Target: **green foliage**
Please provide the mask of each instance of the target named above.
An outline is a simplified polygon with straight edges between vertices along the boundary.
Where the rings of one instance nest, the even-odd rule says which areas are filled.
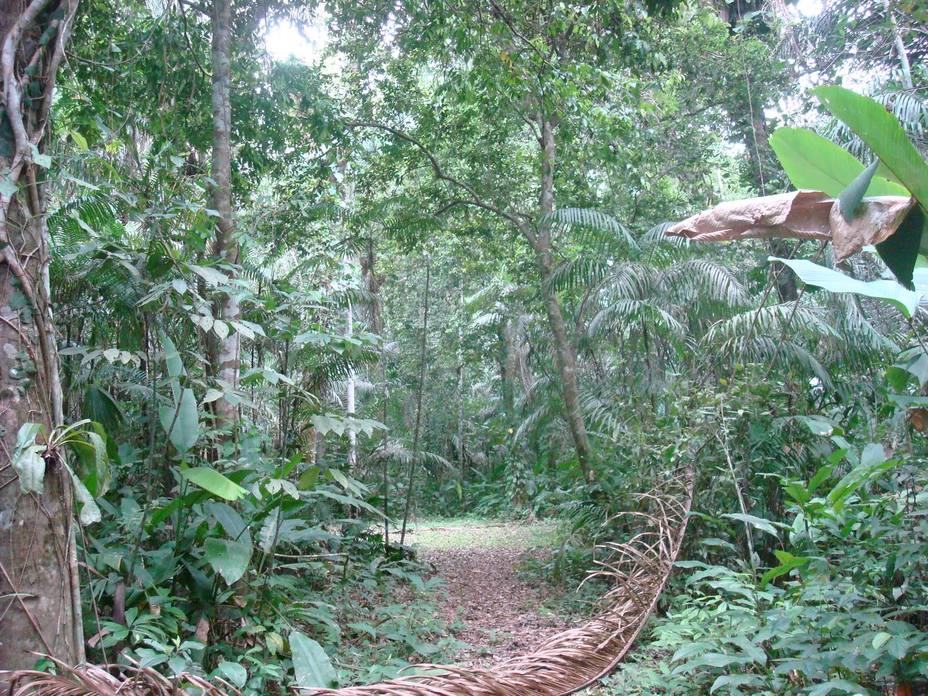
[[[199,4],[173,3],[154,14],[147,4],[81,0],[71,55],[59,78],[47,155],[38,158],[40,185],[51,201],[49,274],[67,428],[21,425],[11,460],[24,494],[40,493],[49,465],[70,466],[84,533],[79,534],[88,658],[224,680],[248,695],[393,678],[416,662],[450,659],[458,646],[429,603],[442,582],[395,543],[407,471],[416,473],[415,512],[551,518],[558,547],[524,571],[534,580],[575,586],[597,557],[596,544],[629,535],[620,515],[665,472],[696,461],[701,475],[686,561],[635,661],[610,680],[617,693],[779,693],[877,689],[925,677],[924,438],[918,426],[928,374],[917,294],[879,276],[887,270],[869,254],[839,272],[798,258],[816,253],[810,241],[785,250],[742,246],[708,248],[662,238],[667,223],[717,201],[785,187],[773,152],[794,184],[841,196],[849,216],[864,195],[913,193],[923,205],[925,105],[915,89],[873,103],[833,87],[816,92],[841,124],[816,123],[777,46],[779,29],[767,11],[728,19],[709,6],[651,3],[493,2],[493,12],[472,12],[444,3],[326,2],[331,61],[312,66],[267,57],[265,28],[312,19],[305,2],[235,3],[232,130],[237,256],[216,254],[212,204],[209,16]],[[579,471],[550,321],[552,298],[564,317],[564,347],[575,356],[579,406],[595,455],[589,481]],[[603,587],[591,582],[556,606],[573,616],[587,615]],[[921,222],[912,217],[905,248],[878,250],[901,281]],[[215,347],[229,337],[240,343],[238,381],[222,377]],[[769,260],[784,264],[815,290],[782,297]],[[786,127],[765,140],[772,112],[838,136],[847,151],[808,130]],[[31,355],[8,346],[9,372],[32,380]],[[555,140],[550,172],[541,164],[541,123]],[[24,332],[32,331],[27,298],[9,294]],[[553,213],[539,205],[539,180],[550,173]],[[430,272],[428,329],[421,317],[426,265]],[[219,309],[232,296],[242,313],[231,321]],[[427,353],[419,412],[420,339]],[[237,411],[231,423],[217,416],[224,401]]]
[[[896,307],[907,318],[913,317],[919,303],[920,293],[904,288],[897,282],[886,280],[862,281],[839,272],[802,259],[786,259],[771,256],[770,260],[775,260],[788,266],[806,283],[837,293],[851,293],[884,300]]]
[[[298,631],[292,631],[289,637],[289,641],[292,651],[297,687],[316,687],[329,688],[337,686],[336,675],[329,659],[321,645]]]
[[[851,153],[825,138],[808,129],[783,127],[777,130],[770,138],[770,144],[791,181],[796,188],[822,191],[833,197],[837,197],[866,169]],[[866,188],[866,195],[872,196],[891,195],[907,195],[907,189],[882,177],[874,177]]]
[[[820,87],[813,91],[828,110],[845,123],[870,147],[889,173],[910,192],[924,208],[928,209],[928,165],[912,144],[898,121],[881,106],[873,100],[841,87]]]

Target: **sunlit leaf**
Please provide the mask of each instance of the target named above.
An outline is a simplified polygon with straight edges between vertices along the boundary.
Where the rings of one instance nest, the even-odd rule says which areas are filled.
[[[912,317],[918,305],[920,294],[907,289],[897,282],[889,280],[861,281],[834,270],[803,259],[789,259],[770,257],[769,261],[778,261],[790,267],[803,282],[837,293],[851,293],[886,300],[895,306],[907,317]]]
[[[181,470],[181,475],[190,482],[219,497],[231,501],[237,500],[247,494],[247,490],[232,481],[219,472],[207,467],[196,467]]]

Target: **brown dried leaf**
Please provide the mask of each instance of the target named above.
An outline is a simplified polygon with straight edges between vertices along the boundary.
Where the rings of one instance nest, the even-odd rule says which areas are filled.
[[[915,199],[897,196],[885,196],[865,199],[850,224],[845,220],[836,201],[832,208],[829,218],[832,231],[832,240],[836,262],[843,261],[860,250],[863,246],[878,244],[894,234],[915,203]]]
[[[897,196],[865,198],[851,223],[846,221],[840,211],[838,201],[822,192],[802,190],[789,193],[722,203],[674,225],[665,232],[669,236],[680,236],[698,242],[732,241],[752,238],[779,237],[833,241],[836,260],[840,262],[867,245],[881,243],[895,232],[915,202],[912,198]]]
[[[205,645],[208,644],[210,625],[209,620],[204,616],[202,616],[197,623],[195,632],[195,636],[197,640]]]
[[[681,236],[694,241],[705,242],[727,241],[763,237],[789,237],[827,240],[832,238],[829,216],[834,200],[825,193],[812,191],[798,191],[789,193],[722,203],[709,210],[697,214],[671,227],[665,232],[669,236]]]

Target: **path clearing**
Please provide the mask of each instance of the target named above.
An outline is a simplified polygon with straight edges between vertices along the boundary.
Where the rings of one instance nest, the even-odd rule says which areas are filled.
[[[551,553],[554,527],[551,523],[520,524],[505,522],[453,520],[449,521],[421,521],[407,539],[417,547],[422,558],[433,564],[445,584],[438,592],[435,601],[442,618],[452,626],[455,638],[469,645],[456,656],[457,664],[489,666],[513,656],[531,651],[546,638],[568,627],[566,621],[544,610],[541,604],[553,593],[550,588],[531,586],[519,578],[516,569],[526,553],[538,557]]]

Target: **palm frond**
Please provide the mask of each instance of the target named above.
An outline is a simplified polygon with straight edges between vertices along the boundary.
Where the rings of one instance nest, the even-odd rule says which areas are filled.
[[[617,243],[635,250],[639,248],[638,243],[627,227],[611,216],[599,210],[584,208],[564,208],[552,212],[544,216],[541,222],[555,230],[565,232],[573,232],[577,234],[583,239],[603,248],[615,247]]]
[[[680,236],[669,237],[665,235],[665,231],[675,224],[672,220],[658,224],[650,228],[642,237],[641,242],[644,247],[670,246],[683,247],[689,247],[692,242],[684,237]]]
[[[809,350],[795,342],[762,335],[743,335],[731,338],[718,346],[718,355],[731,361],[764,363],[772,369],[779,368],[794,369],[817,378],[824,387],[830,389],[834,386],[827,370]]]
[[[582,256],[565,262],[556,267],[547,282],[555,289],[559,291],[563,290],[570,291],[580,288],[591,288],[602,282],[609,274],[611,265],[608,259],[598,256]]]
[[[838,335],[834,328],[822,319],[816,309],[808,306],[797,306],[793,302],[771,305],[746,311],[726,319],[720,320],[712,325],[704,338],[703,343],[709,346],[746,337],[756,336],[781,337],[801,332],[818,337],[834,337]]]
[[[683,325],[668,311],[648,301],[628,299],[620,299],[598,312],[588,326],[588,335],[592,337],[607,332],[624,331],[638,325],[646,327],[675,345],[682,345],[685,333]]]
[[[48,218],[48,225],[52,240],[60,250],[68,241],[80,237],[85,241],[92,235],[110,227],[116,220],[117,211],[111,197],[101,192],[96,192],[73,198],[50,214]]]
[[[740,307],[747,304],[748,298],[746,290],[729,269],[721,264],[705,259],[690,259],[673,265],[665,271],[660,283],[670,296],[681,303],[690,304],[703,299],[720,303],[729,307]]]
[[[439,465],[447,468],[452,471],[456,471],[455,466],[445,458],[433,452],[421,450],[415,452],[399,440],[388,440],[385,445],[379,445],[367,458],[372,462],[393,461],[405,465],[412,463]]]
[[[544,402],[522,419],[513,436],[513,440],[518,443],[543,424],[551,420],[554,416],[554,410],[552,404],[548,402]]]
[[[652,296],[655,276],[655,269],[643,264],[635,262],[622,262],[611,267],[611,273],[604,283],[603,296],[607,302],[613,299],[625,299],[644,300]]]

